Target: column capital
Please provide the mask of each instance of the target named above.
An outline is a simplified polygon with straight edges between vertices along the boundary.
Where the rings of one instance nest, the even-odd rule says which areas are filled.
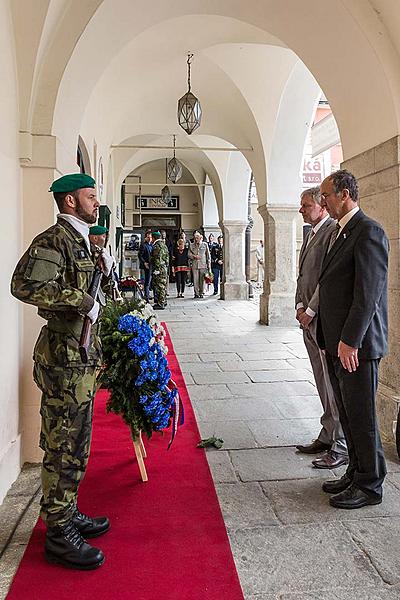
[[[269,217],[276,219],[282,218],[287,220],[288,216],[296,216],[300,208],[296,205],[271,205],[265,204],[258,206],[257,210],[265,221]]]
[[[236,227],[246,227],[249,221],[245,220],[222,220],[224,221],[220,222],[220,226],[227,227],[228,229]]]

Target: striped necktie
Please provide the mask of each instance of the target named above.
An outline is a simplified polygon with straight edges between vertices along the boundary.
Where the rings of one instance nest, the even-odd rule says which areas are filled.
[[[306,245],[306,249],[308,247],[311,241],[314,237],[316,235],[316,231],[315,233],[314,229],[311,229],[311,230],[308,237]]]

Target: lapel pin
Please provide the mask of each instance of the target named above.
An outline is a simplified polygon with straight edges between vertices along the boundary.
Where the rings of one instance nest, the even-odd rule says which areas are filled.
[[[346,239],[346,233],[344,233],[343,236],[344,239]]]

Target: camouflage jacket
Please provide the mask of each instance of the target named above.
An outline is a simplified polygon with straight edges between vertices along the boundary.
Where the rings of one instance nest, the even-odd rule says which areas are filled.
[[[151,263],[153,275],[157,275],[158,274],[165,277],[167,276],[169,263],[169,252],[167,247],[165,243],[161,240],[157,240],[154,244],[151,256]]]
[[[82,236],[65,219],[59,218],[56,224],[37,236],[16,266],[11,283],[11,293],[21,301],[37,306],[39,315],[47,321],[47,325],[42,328],[34,349],[33,357],[35,362],[48,366],[83,366],[79,352],[79,339],[85,315],[91,310],[94,301],[87,291],[91,281],[99,249],[93,246],[90,254]],[[102,359],[101,346],[99,336],[99,327],[98,322],[92,327],[92,336],[87,366],[100,365]]]

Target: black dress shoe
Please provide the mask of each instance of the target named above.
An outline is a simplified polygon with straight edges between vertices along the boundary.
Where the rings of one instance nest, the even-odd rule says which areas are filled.
[[[165,306],[160,305],[158,304],[154,304],[153,307],[153,309],[158,310],[165,310]]]
[[[314,440],[311,444],[307,445],[296,445],[296,448],[299,452],[309,454],[315,454],[323,452],[329,450],[332,446],[324,443],[317,439],[318,440]]]
[[[334,469],[344,465],[348,464],[349,460],[347,455],[341,454],[331,450],[328,450],[323,456],[312,461],[314,468],[323,469]]]
[[[81,570],[92,570],[97,568],[103,564],[105,559],[103,552],[99,549],[91,546],[85,541],[80,533],[71,520],[65,524],[48,528],[45,543],[45,556],[48,562],[62,565],[69,568]]]
[[[91,538],[99,536],[106,532],[110,529],[110,525],[109,521],[107,517],[100,517],[92,518],[80,512],[78,508],[77,508],[73,517],[72,521],[80,533],[84,538]]]
[[[350,486],[340,493],[333,496],[329,499],[330,505],[336,508],[349,509],[355,509],[370,505],[376,505],[382,502],[382,496],[372,496],[359,488],[355,484],[351,484]]]
[[[346,473],[341,478],[333,480],[328,480],[323,483],[322,486],[323,491],[330,494],[337,494],[343,491],[347,488],[352,484],[352,480],[348,476]]]

